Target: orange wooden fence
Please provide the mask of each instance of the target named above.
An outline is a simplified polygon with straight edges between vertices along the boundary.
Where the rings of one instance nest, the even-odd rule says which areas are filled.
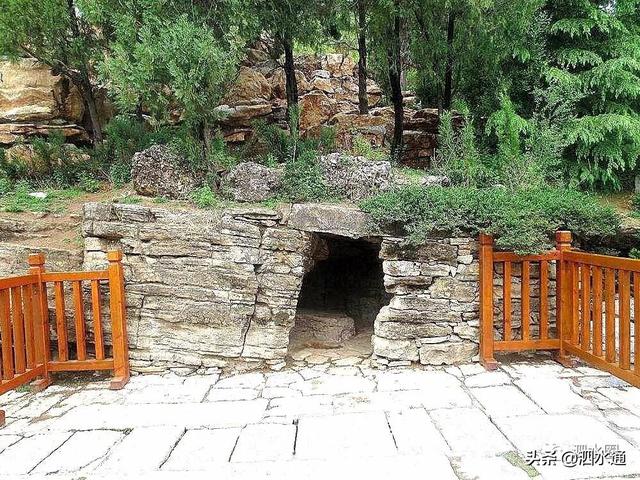
[[[129,371],[123,267],[121,251],[108,252],[109,267],[102,271],[60,272],[50,273],[45,270],[45,260],[42,254],[29,255],[29,275],[0,279],[0,394],[37,379],[35,387],[39,389],[45,388],[51,383],[50,372],[90,370],[113,370],[114,376],[110,385],[112,389],[122,388],[129,380]],[[111,332],[111,349],[106,345],[104,328],[106,318]],[[51,349],[51,326],[55,335],[55,349]],[[4,424],[4,412],[0,410],[0,425]],[[73,330],[69,331],[69,320],[72,320]],[[65,297],[71,291],[70,302]]]
[[[493,239],[485,234],[480,237],[481,336],[480,341],[480,360],[487,369],[494,369],[497,365],[493,352],[533,350],[554,350],[558,361],[566,365],[572,364],[569,355],[578,357],[593,366],[607,371],[636,386],[640,386],[640,347],[640,328],[635,328],[635,319],[640,317],[640,260],[591,254],[571,250],[571,232],[558,232],[556,236],[556,249],[545,254],[522,256],[507,252],[493,252]],[[516,337],[512,327],[513,277],[512,272],[515,265],[520,271],[520,332]],[[536,288],[538,308],[534,315],[531,307],[532,287]],[[502,296],[502,302],[497,308],[495,302],[496,287]],[[536,265],[538,275],[534,280],[530,275],[532,265]],[[552,316],[551,312],[552,289],[555,293],[555,308]],[[532,323],[537,327],[537,336],[531,333]],[[500,320],[495,322],[495,311],[500,312]],[[551,277],[550,272],[554,273],[555,281]]]

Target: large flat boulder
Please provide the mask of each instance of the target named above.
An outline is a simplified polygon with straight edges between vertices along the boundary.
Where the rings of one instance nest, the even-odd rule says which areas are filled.
[[[291,333],[291,342],[299,344],[304,344],[312,346],[316,346],[320,344],[324,346],[337,346],[356,335],[354,318],[342,313],[336,312],[302,311],[297,313],[295,321],[295,325]]]
[[[282,185],[282,180],[284,172],[282,168],[270,168],[254,162],[245,162],[239,164],[233,168],[227,177],[230,190],[234,200],[244,202],[258,202],[266,200],[272,197]]]
[[[339,235],[351,238],[364,238],[380,234],[370,221],[369,216],[357,208],[344,205],[326,204],[309,203],[305,204],[293,204],[287,224],[292,228],[308,232],[325,233]]]

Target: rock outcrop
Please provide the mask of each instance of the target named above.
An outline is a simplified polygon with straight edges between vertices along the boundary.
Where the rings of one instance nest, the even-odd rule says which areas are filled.
[[[367,84],[370,113],[362,116],[358,112],[358,90],[357,67],[350,57],[339,54],[329,54],[321,57],[305,56],[296,59],[296,76],[300,98],[300,129],[304,136],[317,136],[323,127],[334,127],[339,147],[351,148],[354,136],[362,136],[378,147],[389,145],[393,133],[394,117],[392,107],[377,107],[382,98],[382,91],[376,83],[370,80]],[[286,95],[284,70],[272,61],[262,59],[252,65],[242,67],[235,83],[219,108],[220,112],[227,115],[220,123],[226,141],[233,145],[241,145],[252,137],[252,123],[257,120],[275,123],[286,129]],[[405,132],[404,139],[406,147],[403,159],[404,163],[417,167],[427,167],[434,154],[439,117],[436,109],[418,110],[407,105],[404,122]]]
[[[302,56],[296,59],[296,70],[301,110],[300,116],[301,131],[304,136],[317,136],[325,125],[335,128],[339,146],[350,148],[355,136],[365,137],[377,147],[390,144],[394,122],[392,107],[378,107],[383,95],[380,87],[370,79],[367,84],[370,114],[359,116],[357,67],[350,57],[339,54],[330,54],[323,56]],[[76,89],[63,77],[52,74],[50,69],[31,59],[22,59],[16,63],[0,62],[0,145],[9,145],[38,136],[42,137],[54,132],[61,132],[70,143],[85,143],[91,140],[85,128],[86,116],[82,100]],[[252,137],[254,121],[260,120],[286,128],[286,97],[284,70],[264,55],[251,54],[251,60],[241,67],[235,80],[218,109],[223,118],[219,121],[225,140],[232,145],[241,145]],[[418,110],[407,104],[404,123],[405,150],[402,162],[415,167],[427,167],[434,153],[439,118],[437,110],[431,109]],[[110,117],[109,106],[98,98],[102,117]]]
[[[325,181],[329,187],[343,198],[353,201],[358,201],[384,191],[390,187],[391,165],[389,161],[370,161],[363,157],[355,157],[337,153],[320,157],[318,162],[323,172]]]
[[[186,161],[174,152],[170,147],[162,145],[155,145],[134,155],[132,161],[132,170],[131,174],[134,188],[137,193],[144,196],[157,197],[162,197],[170,199],[187,199],[193,191],[203,183],[204,172],[195,172],[185,165]]]
[[[30,59],[20,59],[16,62],[0,61],[0,145],[7,145],[37,135],[46,135],[55,131],[60,132],[67,138],[74,141],[90,140],[82,125],[84,114],[84,106],[79,93],[67,80],[60,76],[52,74],[50,68]]]
[[[258,202],[266,200],[274,196],[282,184],[282,178],[284,173],[282,168],[271,168],[252,162],[247,162],[236,165],[231,171],[227,177],[228,183],[228,187],[234,200],[244,202]]]

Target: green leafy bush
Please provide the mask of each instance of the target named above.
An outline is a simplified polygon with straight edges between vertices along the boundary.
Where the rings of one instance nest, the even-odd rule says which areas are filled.
[[[495,235],[497,247],[522,253],[539,252],[552,247],[553,233],[559,229],[570,229],[579,240],[614,235],[619,226],[619,217],[612,208],[601,205],[593,196],[572,190],[556,189],[535,189],[512,191],[500,188],[482,189],[457,187],[451,188],[427,188],[415,186],[394,190],[364,201],[361,206],[379,227],[397,228],[408,235],[408,242],[415,244],[421,243],[427,235],[434,233],[444,233],[456,235],[466,234],[475,235],[483,232]]]
[[[466,186],[484,186],[494,183],[495,177],[485,165],[476,144],[473,120],[470,115],[464,112],[463,125],[458,132],[454,129],[452,112],[446,111],[441,115],[438,136],[438,147],[434,164],[435,170],[439,173],[448,177],[453,185]]]
[[[352,142],[351,153],[357,156],[361,156],[373,161],[383,161],[389,159],[389,154],[383,150],[378,148],[375,148],[367,138],[359,134],[353,137]]]
[[[634,194],[631,200],[632,205],[633,209],[637,212],[640,212],[640,193],[635,193],[637,194]]]
[[[260,120],[253,123],[254,134],[250,148],[261,152],[260,158],[256,160],[263,164],[265,159],[275,160],[278,164],[296,160],[307,152],[312,152],[315,156],[335,150],[336,133],[334,127],[322,127],[317,137],[301,138],[298,128],[299,113],[294,107],[290,114],[288,131],[275,124],[270,124]]]
[[[201,187],[193,192],[191,197],[194,204],[199,208],[210,208],[218,206],[220,204],[220,200],[212,189],[209,185],[204,185],[206,186]]]
[[[323,174],[317,160],[317,153],[314,151],[306,151],[296,159],[288,161],[285,166],[285,173],[283,183],[283,190],[286,196],[293,202],[320,200],[329,197],[329,189],[325,183]]]

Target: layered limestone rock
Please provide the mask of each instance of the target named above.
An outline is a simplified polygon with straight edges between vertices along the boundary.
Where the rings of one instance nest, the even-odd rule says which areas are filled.
[[[478,332],[478,267],[475,242],[466,238],[430,238],[418,249],[406,247],[401,238],[387,236],[372,229],[365,214],[351,206],[304,204],[276,210],[258,207],[234,208],[216,211],[170,210],[134,205],[93,203],[85,205],[83,231],[85,239],[84,268],[103,268],[106,263],[106,251],[112,248],[122,248],[124,256],[131,355],[136,367],[157,366],[221,366],[235,359],[269,361],[281,361],[286,357],[304,275],[322,255],[322,234],[359,239],[382,237],[380,257],[383,261],[385,290],[394,297],[378,314],[374,326],[373,344],[377,361],[384,364],[398,360],[431,364],[454,363],[471,360],[477,352]],[[350,334],[343,323],[335,339]],[[329,325],[324,325],[333,334],[338,331]]]
[[[22,139],[37,135],[47,134],[53,131],[59,131],[70,139],[77,140],[87,138],[85,130],[81,126],[84,115],[84,106],[79,93],[67,80],[60,76],[52,74],[50,68],[41,64],[34,60],[24,58],[14,62],[0,61],[0,144],[10,144]]]
[[[84,231],[86,246],[85,264],[88,268],[104,264],[105,251],[117,245],[124,250],[131,357],[140,364],[181,364],[215,366],[224,363],[222,359],[243,357],[264,359],[285,358],[289,333],[294,323],[297,296],[301,286],[305,253],[310,245],[310,234],[280,227],[281,215],[273,210],[259,209],[235,209],[216,212],[192,211],[171,211],[138,206],[87,204],[85,208]]]

